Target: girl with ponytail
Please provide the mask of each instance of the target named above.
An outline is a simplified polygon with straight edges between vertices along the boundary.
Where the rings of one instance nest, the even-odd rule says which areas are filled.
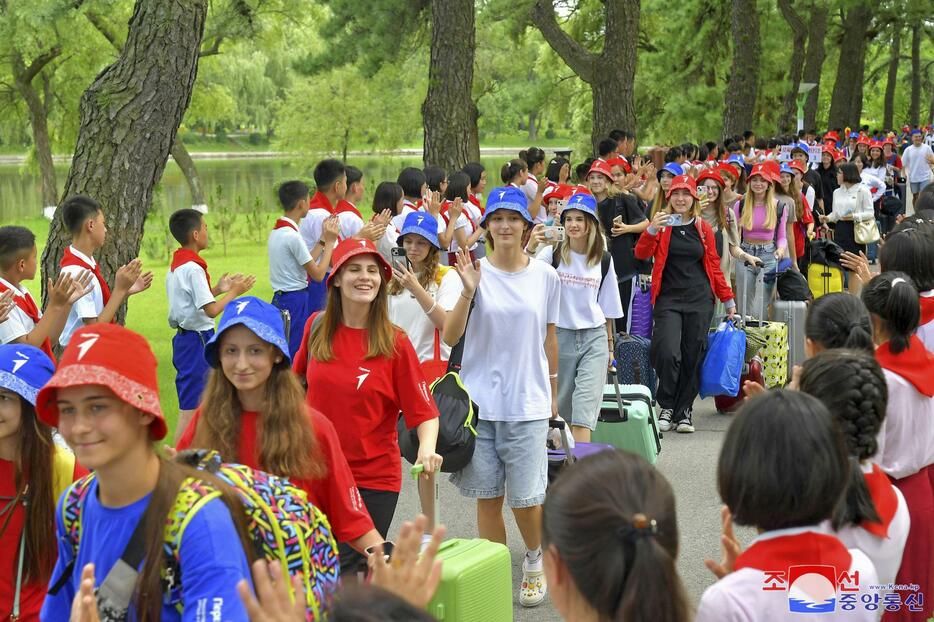
[[[687,597],[676,568],[679,540],[673,491],[663,476],[636,454],[610,451],[600,453],[582,460],[562,474],[550,487],[544,506],[542,526],[545,571],[553,604],[565,620],[586,620],[686,622],[690,619]]]
[[[834,587],[842,573],[859,573],[857,597],[870,594],[869,586],[879,583],[872,561],[860,550],[848,547],[835,535],[828,532],[824,523],[832,518],[845,493],[850,473],[846,447],[838,424],[820,401],[802,392],[776,389],[747,400],[731,424],[724,439],[717,467],[718,490],[723,501],[723,559],[720,564],[708,559],[706,565],[720,580],[703,593],[694,622],[721,622],[728,619],[755,622],[793,621],[802,617],[795,610],[812,611],[808,602],[794,599],[788,567],[805,565],[821,565],[834,567]],[[837,613],[822,614],[821,620],[877,621],[877,613],[860,607],[848,612],[837,609]],[[758,534],[744,551],[733,534],[733,520],[738,524],[757,528]],[[781,579],[769,581],[769,573],[782,571]],[[779,590],[763,589],[778,582]]]
[[[915,334],[920,319],[920,307],[918,294],[910,278],[903,272],[885,272],[871,279],[862,291],[862,299],[872,316],[877,359],[884,371],[889,395],[884,427],[880,436],[880,465],[904,495],[912,518],[912,522],[905,548],[906,552],[895,583],[915,583],[921,586],[921,593],[934,594],[934,569],[931,562],[934,557],[934,474],[934,357]]]
[[[844,348],[863,351],[872,354],[874,350],[872,322],[868,311],[859,298],[846,293],[838,292],[824,295],[812,302],[808,310],[805,326],[805,352],[808,357],[827,349],[836,348]]]
[[[881,584],[893,583],[900,566],[911,521],[904,496],[891,482],[873,458],[878,452],[878,437],[884,421],[888,394],[885,378],[881,368],[871,354],[852,350],[833,349],[822,352],[803,362],[798,389],[821,400],[840,425],[849,454],[850,476],[845,495],[832,520],[832,525],[841,541],[849,547],[858,548],[869,556],[876,568]]]

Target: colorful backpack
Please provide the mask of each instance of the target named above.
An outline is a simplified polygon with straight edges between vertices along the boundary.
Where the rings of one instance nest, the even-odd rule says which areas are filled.
[[[306,620],[323,620],[327,602],[340,583],[337,546],[326,516],[308,501],[306,493],[286,479],[238,464],[224,464],[216,451],[193,450],[179,453],[178,461],[213,474],[234,489],[243,503],[247,520],[247,530],[257,553],[268,560],[278,560],[290,576],[301,575],[306,596]],[[192,515],[210,501],[221,496],[220,492],[208,482],[188,477],[182,484],[165,528],[163,583],[168,600],[182,612],[181,587],[185,574],[180,565],[179,549],[185,529]],[[66,539],[72,551],[72,557],[62,574],[49,590],[50,595],[57,593],[72,574],[80,540],[83,503],[94,477],[93,473],[75,482],[67,491],[61,508]],[[120,593],[124,581],[110,589],[106,577],[98,590],[100,611],[111,619],[121,619],[133,594]],[[142,530],[138,527],[122,557],[134,570],[142,560],[142,552],[134,554],[130,551]],[[120,609],[107,616],[101,595],[106,595]],[[136,587],[133,580],[128,587]]]

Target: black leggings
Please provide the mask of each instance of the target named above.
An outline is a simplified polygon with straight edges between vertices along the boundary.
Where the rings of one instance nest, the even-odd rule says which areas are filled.
[[[384,539],[387,537],[398,501],[399,493],[390,491],[360,488],[359,492],[376,529]],[[351,575],[361,569],[366,567],[366,557],[345,543],[339,543],[339,552],[341,567],[341,573]]]
[[[660,407],[673,410],[672,422],[683,420],[699,392],[700,370],[706,352],[708,333],[714,309],[713,299],[700,303],[689,304],[659,296],[653,311],[654,325],[651,344],[651,361],[658,378],[657,400]]]

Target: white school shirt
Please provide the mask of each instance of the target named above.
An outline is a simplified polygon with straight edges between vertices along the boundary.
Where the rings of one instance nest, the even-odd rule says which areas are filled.
[[[884,173],[885,169],[883,166],[883,177],[881,178],[875,173],[873,169],[865,168],[861,174],[861,182],[869,191],[871,199],[874,202],[883,196],[886,189],[886,185],[884,179]]]
[[[934,156],[931,146],[924,144],[917,146],[912,144],[907,147],[901,156],[903,164],[903,171],[907,172],[909,182],[916,183],[923,182],[931,179],[932,174],[930,165],[927,159],[930,156]]]
[[[852,559],[848,574],[859,572],[860,592],[854,592],[857,596],[857,604],[854,610],[846,611],[841,609],[839,592],[835,611],[807,616],[789,611],[789,591],[785,590],[768,591],[764,589],[766,573],[758,569],[746,567],[728,574],[704,591],[693,622],[800,622],[811,619],[823,622],[871,622],[879,619],[883,609],[881,598],[878,610],[871,611],[864,608],[858,597],[863,594],[875,594],[867,586],[879,584],[875,568],[867,555],[858,549],[850,548]],[[759,534],[750,544],[766,539],[797,534],[807,531],[827,532],[819,526],[776,530]],[[842,569],[837,569],[836,573],[842,573]],[[785,570],[780,567],[771,570]]]
[[[409,213],[417,211],[415,204],[404,198],[402,210],[397,215],[392,217],[391,222],[392,225],[395,229],[397,234],[402,231],[405,219]]]
[[[297,230],[297,225],[290,219],[284,216],[279,218],[286,221],[296,227],[283,227],[273,230],[270,234],[268,241],[268,250],[270,282],[273,292],[288,292],[306,289],[308,285],[308,277],[304,265],[312,260],[309,250],[302,237]]]
[[[455,231],[463,229],[466,229],[465,234],[468,238],[474,232],[475,228],[465,214],[469,202],[465,202],[462,213],[457,219],[455,223]],[[445,221],[445,217],[449,213],[442,215],[438,218],[439,224],[439,234],[447,229],[448,222]],[[452,236],[448,251],[453,253],[459,249],[455,236]],[[469,248],[473,249],[475,244]],[[473,218],[472,213],[470,218]]]
[[[556,272],[549,264],[531,259],[527,267],[515,273],[506,272],[494,267],[488,257],[480,260],[482,274],[473,309],[467,323],[461,378],[480,410],[480,419],[492,421],[530,421],[550,418],[552,398],[548,363],[544,347],[548,324],[557,324],[560,302],[560,281]]]
[[[340,239],[343,240],[351,238],[358,234],[365,224],[361,217],[351,211],[342,211],[338,215],[340,226]]]
[[[400,294],[389,296],[389,310],[390,320],[405,331],[411,341],[420,362],[433,360],[434,354],[435,326],[413,295],[404,289]],[[438,307],[447,312],[453,309],[463,289],[463,283],[453,268],[447,270],[441,280],[440,286],[435,282],[431,283],[427,291],[437,303]],[[451,347],[445,344],[439,335],[440,352],[441,360],[449,360]]]
[[[104,306],[103,299],[103,293],[97,278],[91,278],[91,285],[92,289],[72,305],[67,318],[65,325],[59,338],[59,344],[63,347],[67,345],[73,332],[84,326],[84,320],[97,318],[103,310]],[[79,266],[66,266],[61,268],[61,273],[70,274],[73,278],[77,278],[84,273],[86,269]],[[94,258],[83,254],[72,245],[70,249],[73,254],[93,268],[97,263]]]
[[[526,196],[530,207],[537,195],[538,191],[538,181],[536,177],[529,172],[526,183],[521,188]],[[538,213],[534,215],[533,220],[534,224],[545,222],[547,219],[547,205],[543,200],[538,212]]]
[[[0,344],[8,344],[18,339],[27,335],[32,331],[36,324],[19,306],[14,305],[11,310],[6,320],[0,323]],[[26,297],[35,301],[26,287],[22,284],[18,287],[6,280],[0,277],[0,281],[5,287],[14,292],[14,297]],[[41,318],[41,308],[39,312]],[[39,308],[38,303],[35,307]]]
[[[879,448],[875,458],[886,473],[896,479],[902,479],[916,473],[930,464],[934,463],[934,399],[920,393],[914,386],[901,376],[883,367],[888,389],[888,400],[885,419],[877,438]]]
[[[213,319],[204,312],[203,307],[215,301],[215,298],[208,283],[207,276],[204,269],[193,261],[188,261],[177,268],[168,272],[166,278],[166,289],[169,305],[168,323],[171,328],[175,329],[180,328],[186,330],[199,332],[213,329],[215,327]]]
[[[874,215],[871,196],[868,187],[860,182],[847,187],[841,186],[834,190],[832,211],[828,216],[828,221],[835,222],[845,216],[853,216],[855,220],[873,219]]]
[[[563,329],[575,330],[605,327],[607,319],[620,318],[624,316],[614,265],[611,257],[607,276],[601,280],[601,262],[594,265],[587,265],[587,255],[570,251],[570,266],[561,261],[556,270],[561,283],[560,305],[557,326]],[[535,257],[549,265],[553,264],[555,246],[545,245]]]
[[[833,533],[849,548],[858,549],[867,555],[875,567],[880,584],[894,583],[896,575],[900,567],[911,521],[907,504],[901,491],[897,487],[891,486],[898,500],[897,510],[888,527],[887,538],[881,538],[858,525],[848,525]],[[865,463],[860,466],[864,473],[872,472],[872,463]],[[832,528],[829,520],[822,524],[829,532]]]
[[[919,326],[916,332],[917,337],[922,341],[929,352],[934,352],[934,320],[932,320],[927,323]],[[922,298],[934,298],[934,289],[919,293]]]
[[[323,224],[325,219],[331,216],[331,212],[325,209],[319,208],[314,208],[309,210],[298,226],[299,233],[306,246],[309,251],[313,249],[318,243],[323,233]]]

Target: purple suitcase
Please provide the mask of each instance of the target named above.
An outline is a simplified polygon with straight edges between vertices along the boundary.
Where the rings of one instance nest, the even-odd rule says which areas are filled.
[[[614,446],[608,444],[576,442],[571,451],[570,460],[563,449],[548,449],[548,482],[552,483],[565,466],[569,466],[578,460],[594,454],[609,450],[615,450]],[[558,428],[561,432],[563,445],[567,446],[567,436],[566,423],[561,420],[549,420],[549,427]]]
[[[652,329],[653,323],[652,319],[651,286],[650,282],[640,277],[636,279],[633,288],[633,296],[631,306],[629,325],[629,334],[638,336],[650,339],[652,335]]]

